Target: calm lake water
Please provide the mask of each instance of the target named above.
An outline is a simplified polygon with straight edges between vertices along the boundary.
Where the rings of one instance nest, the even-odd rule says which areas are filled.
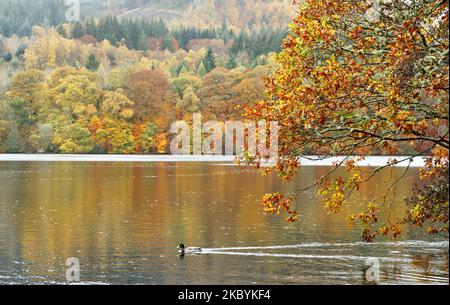
[[[179,163],[45,162],[0,162],[0,284],[65,284],[66,258],[77,257],[81,264],[81,282],[91,284],[365,284],[366,260],[371,257],[380,259],[381,284],[449,284],[449,239],[429,236],[420,230],[408,229],[399,241],[380,239],[372,245],[360,242],[360,231],[348,229],[345,220],[347,213],[336,216],[328,216],[320,203],[315,200],[312,192],[302,196],[297,203],[302,218],[298,223],[288,224],[281,218],[263,214],[259,199],[266,193],[273,191],[289,191],[293,185],[284,185],[275,177],[262,177],[258,170],[210,163]],[[370,199],[383,194],[385,181],[402,173],[404,169],[398,168],[383,173],[361,190],[346,209],[358,211]],[[401,198],[411,193],[412,186],[417,180],[417,169],[411,169],[396,190],[397,199],[393,206],[392,220],[401,217],[406,210]],[[326,172],[327,167],[303,167],[294,182],[305,185]],[[175,247],[182,242],[189,246],[205,247],[205,254],[179,258]]]

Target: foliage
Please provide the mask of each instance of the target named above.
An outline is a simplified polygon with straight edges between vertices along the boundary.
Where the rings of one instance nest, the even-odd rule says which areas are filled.
[[[7,153],[16,153],[20,152],[20,142],[19,144],[20,137],[19,133],[15,130],[14,130],[10,132],[7,137],[4,141],[2,145],[3,146],[3,150]]]
[[[280,67],[268,84],[269,99],[247,108],[246,117],[257,120],[278,121],[281,129],[279,142],[280,158],[275,169],[285,181],[290,181],[300,165],[299,158],[311,151],[318,152],[322,155],[346,156],[345,160],[337,163],[333,171],[319,179],[304,191],[316,186],[325,206],[329,213],[339,213],[348,198],[383,168],[392,167],[401,162],[411,162],[410,158],[392,160],[383,167],[372,170],[362,169],[354,166],[360,157],[352,156],[378,154],[397,154],[408,146],[417,155],[429,155],[428,164],[421,174],[422,178],[435,177],[437,171],[448,166],[449,133],[448,124],[448,66],[448,5],[446,1],[426,0],[408,2],[399,0],[380,2],[376,9],[365,1],[339,0],[316,1],[308,0],[299,5],[299,13],[292,24],[290,34],[283,44],[283,51],[276,57]],[[365,241],[371,241],[379,234],[391,234],[395,237],[401,233],[400,223],[389,219],[390,225],[375,228],[378,224],[377,214],[384,207],[388,209],[387,196],[368,204],[367,211],[349,217],[350,223],[360,222]],[[443,222],[448,232],[448,216],[442,215],[443,207],[448,206],[444,195],[417,195],[413,201],[417,202],[416,212],[428,216],[412,217],[409,222],[420,223],[426,219]],[[350,173],[347,178],[332,178],[338,166],[345,166]],[[431,186],[425,193],[445,191],[442,187]],[[441,179],[448,181],[448,174],[441,175]],[[429,215],[430,205],[436,214]],[[395,181],[388,191],[394,190]],[[429,200],[420,200],[424,196]]]
[[[5,91],[0,98],[0,129],[1,151],[11,151],[31,153],[167,153],[170,134],[170,124],[179,118],[184,118],[200,110],[205,119],[240,117],[240,111],[233,107],[247,100],[255,101],[261,95],[263,78],[271,69],[270,64],[247,69],[241,65],[231,70],[219,66],[207,74],[203,61],[209,57],[220,65],[225,61],[208,53],[208,48],[202,47],[198,50],[185,51],[180,49],[174,53],[163,51],[150,51],[146,54],[129,49],[121,43],[116,47],[106,40],[100,42],[86,36],[77,40],[63,37],[60,33],[70,33],[70,25],[64,25],[62,29],[34,27],[31,39],[18,37],[2,40],[2,50],[17,50],[25,45],[24,53],[13,59],[19,65],[15,66],[10,63],[3,63],[8,69],[4,83]]]
[[[206,55],[202,62],[204,67],[205,67],[206,73],[208,73],[215,69],[216,67],[216,59],[214,54],[211,48],[210,49],[209,47]]]
[[[5,53],[0,56],[2,57],[4,61],[9,62],[13,59],[11,58],[13,58],[11,53],[9,52]]]
[[[422,189],[417,188],[414,195],[406,201],[412,207],[405,219],[405,223],[416,225],[422,227],[428,224],[428,232],[432,234],[441,233],[448,233],[449,215],[449,183],[448,179],[449,173],[448,168],[437,170],[434,180],[428,185]]]
[[[63,4],[62,0],[38,0],[34,1],[22,0],[1,0],[0,23],[0,34],[6,36],[17,34],[22,36],[31,34],[31,29],[32,25],[47,23],[49,25],[56,25],[63,22],[65,19],[65,12],[67,9]]]
[[[54,152],[55,150],[53,143],[53,136],[54,136],[53,132],[53,127],[52,125],[47,123],[48,124],[38,124],[38,126],[37,131],[36,131],[30,136],[30,140],[35,148],[36,152],[40,153],[49,152]]]
[[[131,75],[128,82],[127,93],[130,98],[134,103],[134,109],[138,119],[144,120],[149,117],[157,115],[163,101],[163,99],[169,88],[169,84],[165,75],[159,71],[153,70],[141,70]]]
[[[125,94],[123,90],[119,89],[116,91],[108,92],[104,95],[104,99],[101,106],[101,112],[115,118],[127,119],[131,119],[134,114],[132,107],[134,104]]]
[[[92,71],[97,71],[98,67],[99,69],[100,64],[97,60],[94,54],[90,54],[88,58],[88,61],[86,65],[86,68]]]
[[[26,101],[32,106],[36,106],[36,105],[42,97],[42,92],[44,77],[43,73],[41,71],[34,69],[28,69],[20,72],[16,74],[11,78],[11,82],[10,87],[6,94],[8,98],[12,100],[16,99],[20,99]]]
[[[101,128],[96,131],[96,135],[95,137],[97,142],[101,143],[102,147],[107,151],[115,154],[122,153],[129,154],[134,152],[134,144],[135,138],[133,135],[133,129],[131,124],[120,120],[114,120],[107,117],[102,120],[101,124]]]
[[[84,153],[88,153],[92,151],[94,144],[91,137],[90,131],[86,128],[82,126],[78,123],[74,123],[65,127],[62,134],[61,138],[60,149],[62,153],[73,153],[77,154]]]
[[[10,106],[14,115],[16,124],[21,127],[31,125],[33,122],[31,116],[30,105],[29,107],[30,102],[24,99],[14,99],[10,101]]]

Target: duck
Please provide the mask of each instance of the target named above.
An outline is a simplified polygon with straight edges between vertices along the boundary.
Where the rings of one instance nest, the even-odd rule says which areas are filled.
[[[202,248],[198,247],[190,247],[186,248],[184,244],[180,244],[177,248],[181,254],[195,254],[201,252],[202,252]]]

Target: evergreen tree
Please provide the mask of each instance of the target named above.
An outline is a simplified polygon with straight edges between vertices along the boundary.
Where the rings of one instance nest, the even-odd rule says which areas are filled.
[[[85,27],[86,31],[86,34],[91,35],[95,37],[99,37],[100,35],[101,34],[97,32],[97,26],[93,18],[92,18],[88,20]]]
[[[173,36],[169,34],[165,36],[163,42],[163,49],[166,49],[170,51],[170,52],[174,52],[176,51],[173,44]]]
[[[205,66],[203,62],[204,61],[201,61],[197,70],[197,73],[200,77],[204,78],[203,77],[207,74]]]
[[[2,57],[6,62],[10,62],[12,59],[12,54],[9,52],[5,53],[2,55]]]
[[[202,62],[205,68],[206,72],[207,74],[216,68],[216,59],[212,49],[210,48],[209,47],[206,55]]]
[[[183,60],[179,65],[176,72],[177,76],[181,75],[182,74],[189,72],[189,69],[185,60]]]
[[[86,34],[84,26],[79,22],[76,22],[72,30],[72,37],[75,38],[79,38]]]
[[[94,54],[90,54],[88,58],[88,61],[86,65],[86,68],[92,71],[97,71],[97,68],[98,70],[100,64],[97,60]]]
[[[16,56],[20,56],[24,55],[26,48],[27,50],[27,45],[23,43],[21,43],[16,51]]]
[[[67,37],[67,34],[62,24],[60,24],[56,29],[59,35],[64,36],[62,37]]]
[[[236,68],[237,66],[236,60],[234,56],[232,55],[230,55],[228,62],[226,64],[226,68],[229,70]]]
[[[148,49],[148,45],[147,38],[143,30],[141,30],[138,37],[137,45],[137,49],[143,51],[147,51]]]

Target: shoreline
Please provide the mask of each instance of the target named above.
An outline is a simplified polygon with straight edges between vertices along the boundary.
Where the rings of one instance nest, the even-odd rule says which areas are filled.
[[[235,156],[192,155],[105,155],[92,155],[82,154],[78,155],[70,154],[0,154],[0,162],[142,162],[155,163],[159,162],[178,163],[192,163],[196,162],[213,163],[221,163],[215,165],[233,166],[237,164],[229,164],[234,162]],[[394,158],[398,160],[402,160],[408,158],[408,156],[368,156],[363,160],[357,162],[357,165],[363,167],[377,167],[386,165],[389,160]],[[330,157],[323,159],[316,156],[306,156],[306,158],[300,158],[301,166],[332,166],[336,161],[341,161],[346,157]],[[426,157],[415,157],[409,166],[412,168],[424,167]],[[396,167],[408,167],[409,162],[405,161],[394,166]],[[267,162],[260,165],[263,167],[268,167],[273,165],[273,163]]]

